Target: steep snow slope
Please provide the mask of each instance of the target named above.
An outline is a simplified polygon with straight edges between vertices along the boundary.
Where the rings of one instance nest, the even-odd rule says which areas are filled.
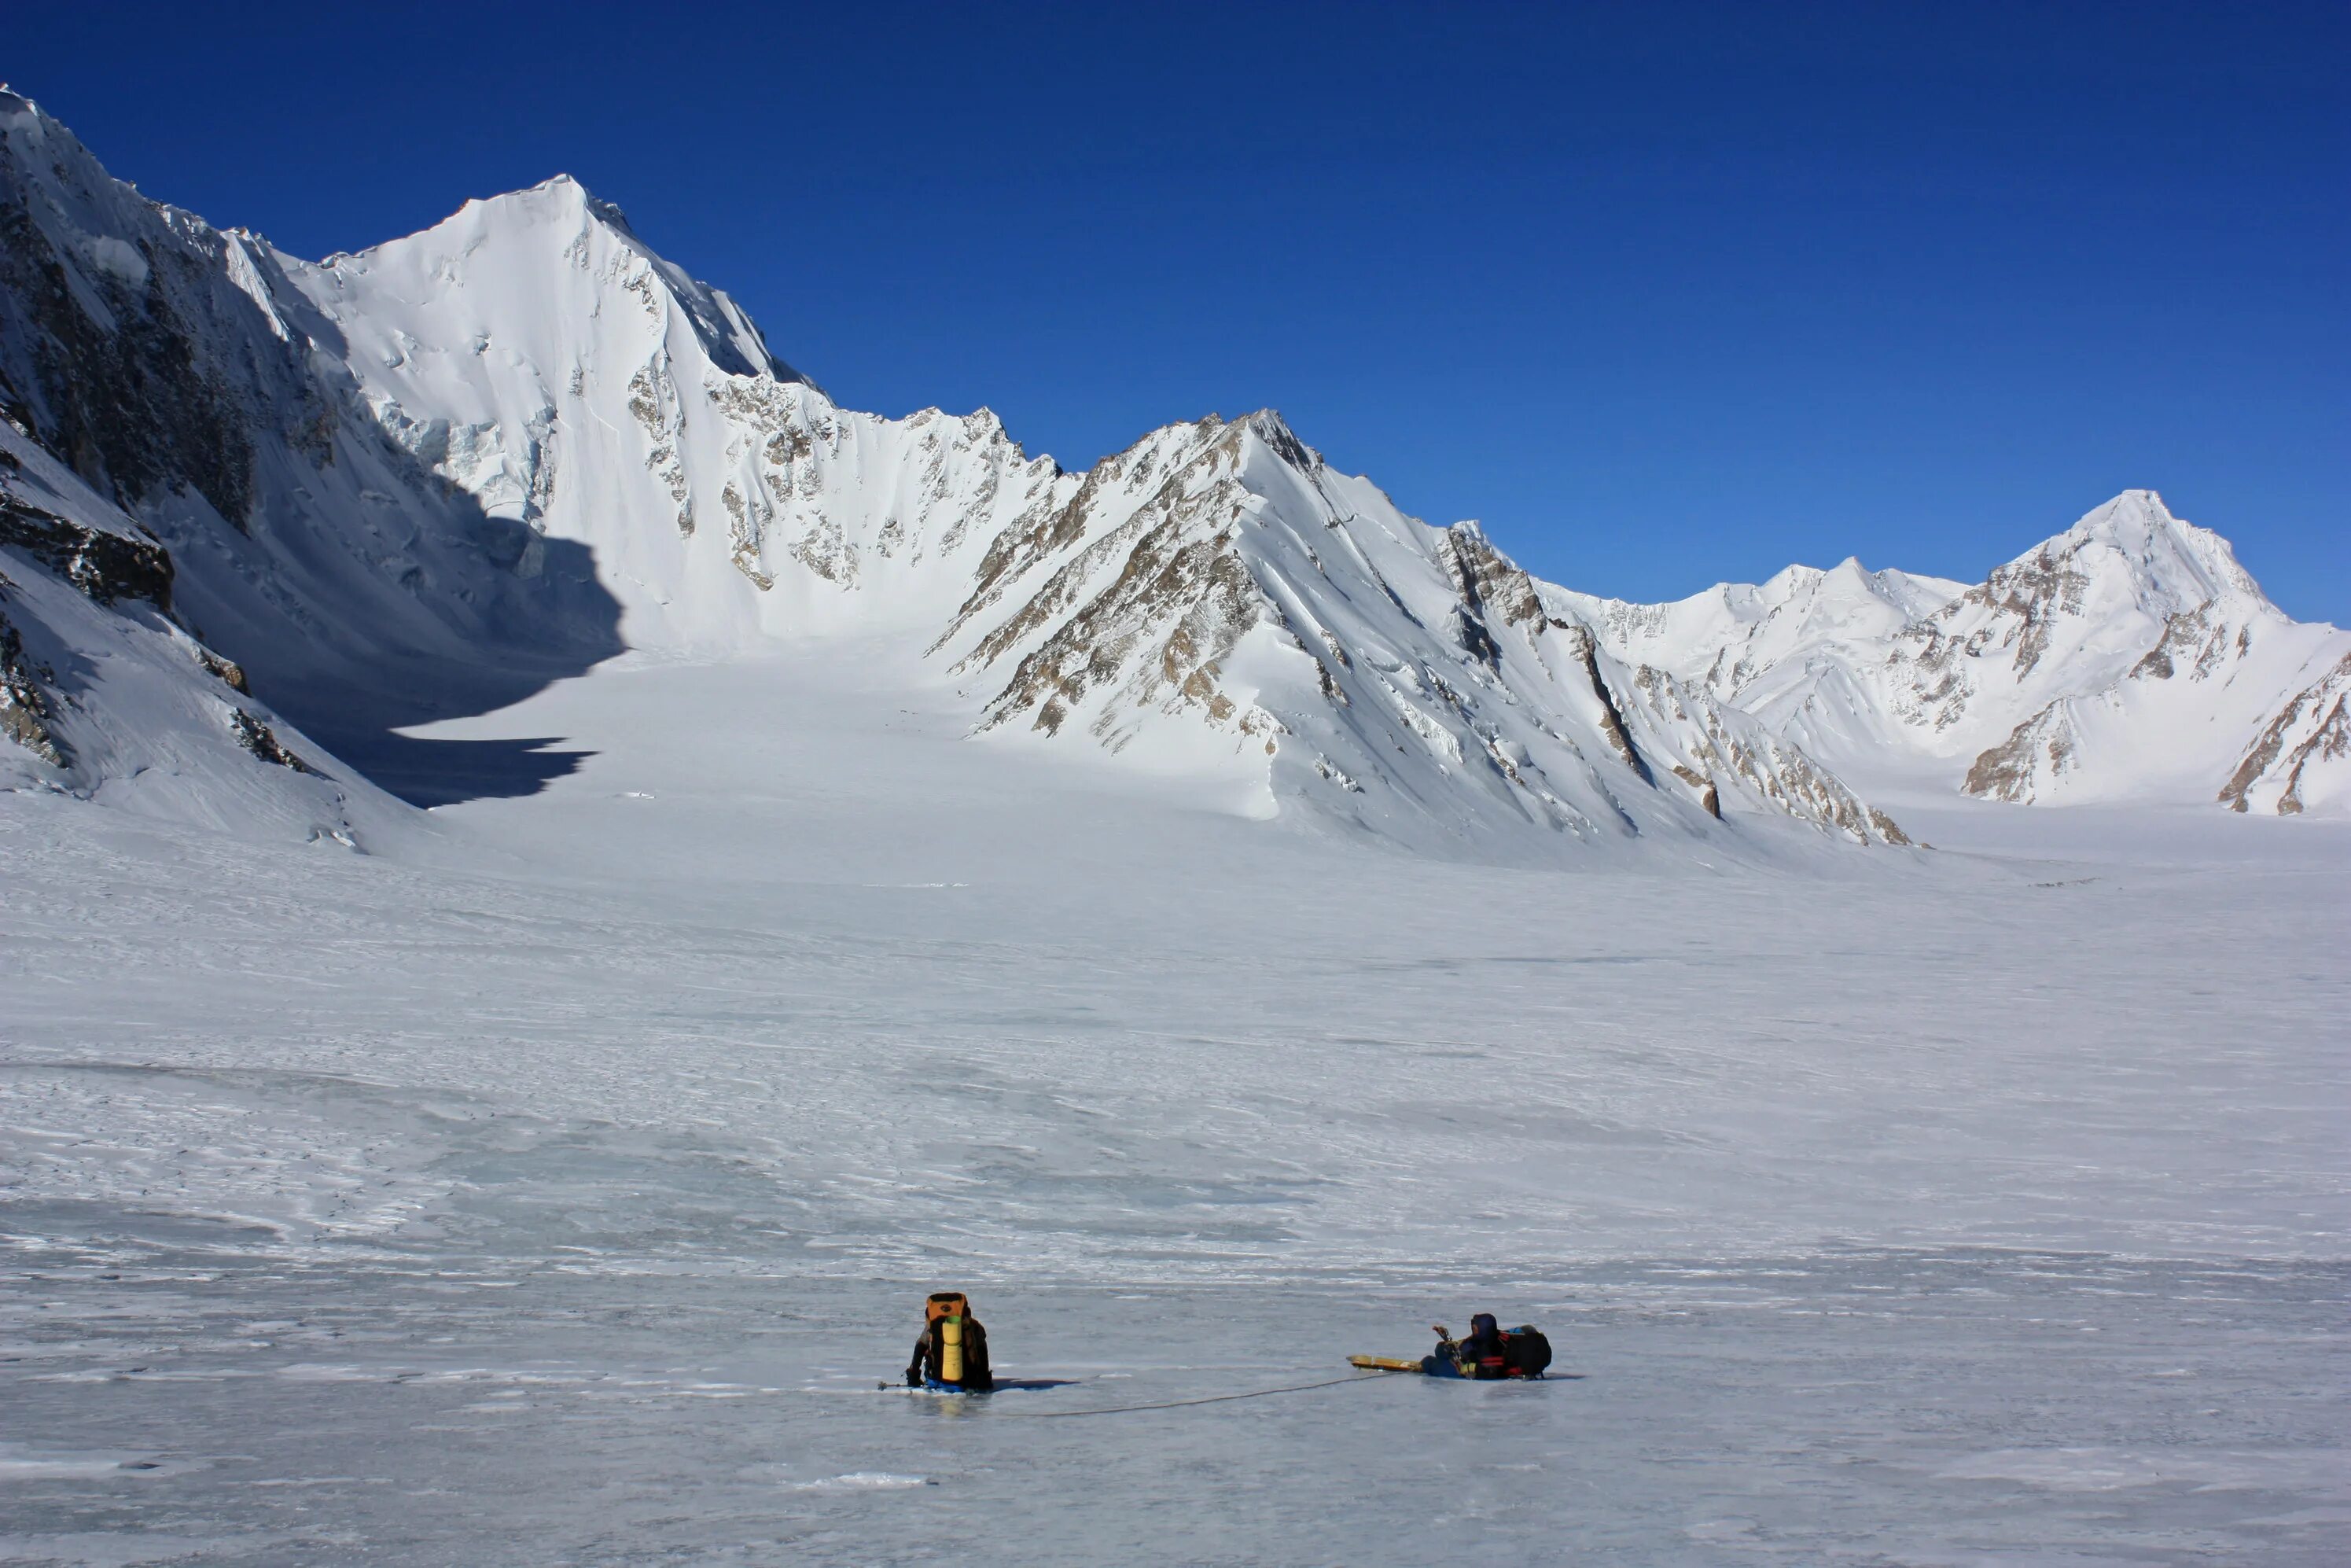
[[[935,633],[967,591],[968,576],[1002,528],[1050,513],[1081,487],[1046,459],[1030,460],[985,412],[959,421],[930,410],[901,422],[843,411],[770,355],[739,310],[645,250],[616,209],[562,177],[529,191],[474,203],[434,229],[316,267],[282,257],[287,276],[347,343],[360,404],[403,450],[490,515],[587,546],[622,611],[622,629],[631,645],[724,654],[788,635],[853,625]]]
[[[2351,816],[2351,720],[2346,716],[2346,696],[2351,696],[2351,645],[2339,637],[2324,643],[2317,656],[2305,662],[2296,678],[2335,658],[2311,684],[2293,693],[2262,729],[2219,794],[2220,801],[2238,812],[2262,809],[2287,816],[2315,809],[2336,816]]]
[[[0,90],[0,389],[11,420],[151,531],[173,557],[180,613],[246,670],[255,686],[313,729],[360,741],[393,726],[508,699],[619,650],[615,610],[582,552],[487,511],[390,439],[361,405],[342,336],[287,280],[279,255],[254,235],[221,231],[116,183],[65,129],[25,99]]]
[[[1058,568],[1040,559],[1026,607],[969,643],[970,616],[949,640],[960,672],[1010,664],[1010,680],[989,702],[987,727],[1090,734],[1113,748],[1164,747],[1184,734],[1154,719],[1187,711],[1246,758],[1261,750],[1274,801],[1298,800],[1389,838],[1423,844],[1534,833],[1577,841],[1661,831],[1696,833],[1725,811],[1788,814],[1866,842],[1901,835],[1805,758],[1697,691],[1602,655],[1583,628],[1545,614],[1534,583],[1468,524],[1440,530],[1405,516],[1369,481],[1335,473],[1270,412],[1232,423],[1205,421],[1173,450],[1104,466],[1109,481],[1155,497],[1118,528],[1079,542]],[[975,612],[1006,591],[985,577]]]
[[[195,640],[172,615],[172,564],[159,544],[16,430],[0,423],[0,788],[63,791],[149,816],[240,831],[254,829],[357,845],[362,821],[374,830],[395,820],[403,810],[285,724],[249,691],[244,672]]]

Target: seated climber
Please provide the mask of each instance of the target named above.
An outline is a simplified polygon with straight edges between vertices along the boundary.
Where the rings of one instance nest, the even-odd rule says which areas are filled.
[[[1442,1324],[1435,1328],[1440,1338],[1437,1352],[1423,1359],[1421,1369],[1427,1375],[1475,1379],[1540,1378],[1552,1359],[1548,1339],[1531,1324],[1502,1332],[1494,1314],[1480,1312],[1472,1317],[1472,1333],[1456,1343]]]
[[[958,1291],[932,1293],[925,1303],[926,1322],[904,1375],[907,1386],[982,1394],[993,1388],[985,1329],[969,1313],[967,1299]]]

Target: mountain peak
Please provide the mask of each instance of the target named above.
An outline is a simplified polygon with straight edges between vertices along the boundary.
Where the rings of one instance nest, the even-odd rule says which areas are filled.
[[[15,130],[18,122],[29,120],[46,131],[71,138],[71,131],[43,110],[36,100],[16,92],[7,83],[0,82],[0,129]]]
[[[468,201],[450,216],[423,231],[328,261],[347,291],[361,289],[363,277],[385,278],[371,308],[380,317],[423,308],[479,321],[459,332],[485,333],[495,318],[513,338],[519,320],[534,321],[542,363],[552,367],[574,358],[582,324],[600,319],[597,301],[570,294],[557,279],[590,280],[589,288],[633,291],[647,312],[672,308],[690,327],[713,367],[725,373],[793,382],[806,379],[769,351],[760,332],[733,299],[660,256],[632,229],[621,207],[594,196],[576,177],[561,172],[530,187]],[[455,329],[446,320],[433,331],[413,323],[402,329],[423,342]]]
[[[2148,488],[2130,488],[2121,492],[2078,519],[2067,532],[2078,536],[2114,538],[2143,536],[2183,525],[2181,520],[2170,512],[2158,492]]]
[[[50,452],[73,452],[104,486],[83,507],[136,507],[178,554],[188,601],[236,641],[222,652],[332,717],[350,694],[406,703],[384,649],[474,664],[514,649],[599,657],[623,645],[705,653],[764,649],[769,636],[924,632],[958,700],[983,670],[998,695],[970,699],[979,729],[1081,734],[1152,766],[1215,773],[1258,810],[1294,798],[1350,830],[1429,844],[1539,829],[1537,842],[1714,834],[1725,815],[1782,814],[1864,838],[1893,836],[1814,761],[1960,769],[2004,799],[2042,798],[2083,767],[2137,789],[2136,770],[2208,735],[2275,784],[2279,810],[2336,800],[2317,775],[2343,758],[2333,685],[2345,632],[2293,626],[2266,604],[2220,538],[2176,517],[2154,490],[2126,490],[1975,587],[1839,561],[1653,605],[1599,600],[1532,580],[1470,520],[1437,529],[1402,513],[1369,477],[1332,471],[1274,408],[1162,427],[1080,475],[1025,456],[990,412],[882,420],[797,388],[735,302],[660,256],[572,175],[474,201],[425,232],[312,267],[139,195],[26,99],[0,91],[0,206],[20,215],[0,254],[0,380]],[[289,767],[246,732],[238,708],[233,763]],[[55,602],[79,615],[78,567],[67,559]],[[218,672],[174,654],[208,703]]]
[[[422,232],[427,234],[467,220],[528,224],[594,219],[627,231],[626,219],[617,205],[601,201],[573,176],[559,172],[533,185],[468,200],[451,217]]]
[[[2221,536],[2173,515],[2157,490],[2127,489],[2083,516],[2068,530],[2018,558],[2011,568],[2063,557],[2095,573],[2101,557],[2110,563],[2105,570],[2125,573],[2141,603],[2185,610],[2222,599],[2251,600],[2254,607],[2278,614]]]
[[[1322,466],[1322,455],[1299,438],[1278,410],[1265,406],[1234,422],[1255,434],[1283,461],[1304,472],[1311,472]]]

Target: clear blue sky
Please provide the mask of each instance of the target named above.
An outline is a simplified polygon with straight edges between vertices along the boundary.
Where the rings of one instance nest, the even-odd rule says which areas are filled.
[[[1174,419],[1277,405],[1309,441],[1434,522],[1472,516],[1538,573],[1591,591],[1652,599],[1841,557],[1972,579],[2123,487],[2145,486],[2229,537],[2276,600],[2297,615],[2351,622],[2351,5],[2001,5],[716,6],[617,6],[18,5],[0,31],[0,74],[71,124],[120,177],[310,256],[413,231],[476,196],[569,172],[623,207],[654,246],[744,300],[779,351],[853,407],[998,409],[1018,438],[1077,467]]]

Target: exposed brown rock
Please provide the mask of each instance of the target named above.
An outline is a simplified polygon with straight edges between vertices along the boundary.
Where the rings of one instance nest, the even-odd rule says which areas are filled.
[[[166,612],[170,612],[173,573],[172,558],[159,542],[131,538],[88,528],[8,497],[0,497],[0,545],[22,549],[95,602],[110,606],[127,599],[148,602]]]
[[[196,652],[199,663],[207,672],[222,681],[233,690],[242,695],[250,695],[250,687],[245,671],[237,664],[222,658],[207,650],[200,648]]]
[[[304,774],[323,777],[319,770],[283,746],[263,721],[244,708],[232,706],[229,711],[229,724],[233,734],[240,746],[261,760]]]
[[[1718,820],[1722,818],[1719,789],[1713,780],[1703,774],[1682,764],[1675,764],[1671,771],[1699,792],[1699,803],[1709,814]]]
[[[2027,803],[2034,797],[2034,785],[2044,758],[2052,773],[2063,773],[2071,764],[2076,746],[2072,727],[2060,702],[2053,702],[2017,727],[2001,744],[1981,753],[1974,761],[1961,788],[1968,794],[2015,803]]]
[[[1567,627],[1567,641],[1572,657],[1577,660],[1602,707],[1600,727],[1604,737],[1626,765],[1632,768],[1646,783],[1656,783],[1648,765],[1634,746],[1616,701],[1598,666],[1595,643],[1588,630],[1580,626]]]
[[[54,679],[53,673],[27,659],[20,632],[0,612],[0,735],[24,747],[52,767],[64,768],[70,763],[70,752],[53,729],[54,710],[47,685]]]
[[[2294,696],[2282,707],[2242,758],[2216,800],[2240,814],[2250,810],[2249,791],[2272,768],[2285,747],[2287,738],[2305,713],[2319,711],[2331,696],[2335,699],[2333,709],[2291,758],[2291,777],[2286,796],[2281,798],[2280,811],[2294,815],[2302,809],[2299,793],[2301,771],[2309,760],[2339,758],[2349,742],[2344,738],[2342,694],[2351,687],[2351,653],[2347,653],[2327,674]],[[2287,797],[2295,801],[2290,812],[2284,803]]]

